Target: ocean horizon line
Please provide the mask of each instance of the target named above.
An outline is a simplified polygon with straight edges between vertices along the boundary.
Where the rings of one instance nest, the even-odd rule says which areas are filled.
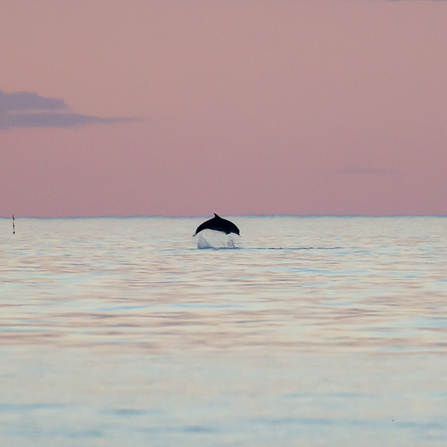
[[[332,218],[387,218],[410,217],[430,217],[443,218],[447,217],[447,214],[395,214],[381,215],[359,214],[222,214],[223,216],[234,217],[251,217],[255,218],[270,217],[268,218],[277,217],[315,218],[323,218],[327,217]],[[14,219],[50,219],[54,220],[73,219],[125,219],[148,218],[184,219],[206,218],[210,215],[177,216],[153,214],[155,215],[111,215],[89,216],[35,216],[31,215],[27,216],[14,215]],[[0,219],[11,219],[12,215],[7,216],[3,215]]]

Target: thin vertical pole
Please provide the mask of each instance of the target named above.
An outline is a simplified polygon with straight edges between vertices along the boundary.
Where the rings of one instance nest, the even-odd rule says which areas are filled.
[[[13,232],[14,235],[15,233],[15,223],[14,214],[12,217]]]

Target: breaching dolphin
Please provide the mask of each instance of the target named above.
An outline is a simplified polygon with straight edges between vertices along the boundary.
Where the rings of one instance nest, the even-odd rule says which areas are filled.
[[[196,230],[194,236],[203,230],[208,229],[222,232],[226,234],[234,233],[240,236],[240,231],[236,225],[228,220],[222,218],[215,213],[213,218],[201,224]]]

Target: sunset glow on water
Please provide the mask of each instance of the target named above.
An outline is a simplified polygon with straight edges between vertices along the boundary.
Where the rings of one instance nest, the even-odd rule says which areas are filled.
[[[0,444],[27,446],[119,446],[127,445],[262,446],[307,446],[378,445],[441,446],[447,442],[447,381],[445,377],[447,340],[447,219],[431,217],[362,218],[234,217],[243,237],[234,236],[234,249],[200,249],[192,233],[203,218],[174,218],[17,219],[15,236],[9,219],[0,219]],[[226,241],[220,236],[207,235],[217,248]]]

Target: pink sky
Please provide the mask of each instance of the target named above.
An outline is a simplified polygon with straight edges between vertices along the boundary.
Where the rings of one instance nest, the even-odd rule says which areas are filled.
[[[42,97],[63,99],[68,110],[8,110],[0,105],[0,216],[48,216],[157,215],[173,216],[263,214],[355,214],[378,215],[401,214],[447,214],[447,1],[307,0],[143,0],[47,1],[2,0],[0,19],[0,89],[9,101],[12,92],[32,92]],[[50,127],[59,114],[81,117],[87,123],[69,127]],[[31,113],[52,114],[43,126],[27,127],[19,123]],[[98,118],[119,118],[111,123]]]

